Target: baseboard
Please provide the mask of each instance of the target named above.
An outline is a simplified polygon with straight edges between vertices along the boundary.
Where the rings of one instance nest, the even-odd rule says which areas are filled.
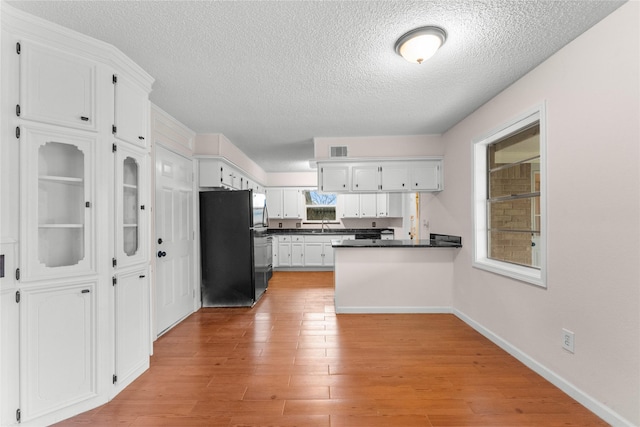
[[[568,381],[535,360],[502,338],[480,324],[459,310],[453,308],[452,313],[474,329],[531,369],[559,388],[565,393],[581,404],[608,423],[617,427],[634,427],[634,424],[618,414],[610,408],[595,399]]]
[[[442,307],[438,306],[430,307],[426,306],[406,307],[389,307],[389,306],[373,307],[367,306],[363,307],[357,306],[337,307],[336,305],[336,313],[339,314],[422,314],[426,313],[433,314],[448,314],[452,313],[451,307]]]

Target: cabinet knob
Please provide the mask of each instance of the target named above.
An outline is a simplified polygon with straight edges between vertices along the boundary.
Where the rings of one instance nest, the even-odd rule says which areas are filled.
[[[158,244],[162,244],[163,242],[162,238],[158,238],[158,241],[157,239]]]
[[[164,257],[166,256],[166,252],[162,251],[159,251],[157,254],[157,255],[159,258]]]
[[[81,120],[87,122],[85,121],[89,121],[89,117],[83,116],[80,117]]]
[[[146,138],[142,136],[137,137],[140,139],[138,140],[143,140]]]

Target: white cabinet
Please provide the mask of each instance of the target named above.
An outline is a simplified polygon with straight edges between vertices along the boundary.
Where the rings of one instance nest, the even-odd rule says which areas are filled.
[[[269,188],[270,189],[266,189],[266,201],[269,218],[282,219],[283,217],[283,194],[282,189],[278,189],[274,188],[273,189]]]
[[[272,268],[276,268],[279,267],[279,245],[277,237],[274,236],[271,240],[272,242]]]
[[[149,367],[150,326],[149,321],[149,282],[145,268],[114,275],[115,327],[115,383],[118,391],[124,388]]]
[[[0,416],[0,425],[5,426],[17,423],[16,416],[16,409],[20,407],[20,396],[18,392],[20,379],[19,375],[20,357],[19,349],[20,345],[19,329],[19,305],[16,300],[16,289],[6,290],[2,289],[0,293],[0,359],[2,362],[0,369],[0,402],[2,402]]]
[[[365,193],[363,194],[340,194],[338,200],[342,208],[342,218],[373,218],[402,217],[402,197],[401,193]]]
[[[251,179],[241,170],[231,165],[225,160],[221,158],[200,158],[198,161],[198,185],[201,187],[220,187],[237,190],[253,190],[254,192],[263,193],[263,188],[256,182]]]
[[[443,158],[423,158],[421,159],[384,160],[376,160],[352,162],[340,161],[327,161],[318,164],[318,184],[321,191],[338,193],[394,192],[432,192],[444,190],[443,177]]]
[[[16,46],[16,51],[20,52],[19,56],[20,64],[20,95],[19,104],[16,108],[16,114],[23,119],[93,131],[97,130],[96,103],[96,63],[66,52],[34,42],[22,40]]]
[[[319,168],[319,175],[318,186],[322,192],[345,192],[350,188],[349,183],[349,166],[341,166],[325,166]]]
[[[21,207],[23,218],[21,233],[25,240],[21,247],[21,263],[20,272],[22,281],[64,276],[74,276],[95,272],[94,247],[95,242],[94,223],[94,148],[98,142],[95,136],[68,131],[63,132],[24,126],[23,131],[22,152]]]
[[[410,169],[408,166],[408,162],[402,163],[398,162],[396,163],[390,163],[381,167],[381,187],[382,191],[404,191],[410,189],[410,177],[409,173]]]
[[[303,201],[302,197],[302,193],[300,189],[282,188],[268,188],[266,191],[266,197],[268,214],[270,219],[302,219],[302,205]]]
[[[81,402],[97,395],[96,360],[96,282],[87,282],[60,286],[21,291],[21,355],[20,374],[22,383],[21,398],[21,408],[22,422],[26,422],[60,408]]]
[[[377,215],[377,195],[373,193],[369,194],[360,194],[359,197],[360,201],[359,218],[375,218]]]
[[[402,193],[376,193],[376,200],[377,218],[383,218],[388,217],[390,218],[403,216],[402,203]]]
[[[115,156],[115,229],[116,233],[115,244],[115,260],[113,264],[119,268],[144,262],[148,258],[147,229],[147,209],[146,194],[143,190],[148,188],[147,179],[147,157],[146,153],[127,147],[124,143],[114,147],[116,151]]]
[[[291,256],[291,237],[287,235],[277,236],[278,248],[277,250],[278,254],[278,265],[282,267],[289,267],[292,265]]]
[[[112,79],[114,86],[114,98],[115,102],[114,123],[112,130],[113,134],[118,138],[129,143],[143,147],[147,147],[148,133],[148,125],[149,108],[148,93],[130,79],[125,75],[114,75]]]
[[[377,165],[367,165],[365,166],[353,166],[352,171],[353,176],[351,190],[356,192],[375,191],[379,191],[379,185],[380,167]]]
[[[416,162],[411,169],[411,189],[415,191],[438,191],[442,190],[442,161],[423,161],[421,162]]]
[[[342,202],[342,218],[356,218],[360,217],[360,194],[340,194],[337,201]]]
[[[302,203],[302,195],[301,190],[297,189],[283,189],[283,218],[288,219],[302,219],[302,211],[301,207]]]
[[[304,255],[306,267],[329,267],[333,266],[333,249],[331,245],[331,240],[334,239],[339,238],[339,236],[331,235],[320,236],[314,235],[305,236],[305,251]]]
[[[291,267],[300,267],[304,266],[305,261],[304,242],[304,236],[300,235],[290,235],[291,245]]]

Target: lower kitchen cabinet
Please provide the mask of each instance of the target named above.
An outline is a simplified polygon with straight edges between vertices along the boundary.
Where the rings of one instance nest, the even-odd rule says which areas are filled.
[[[70,406],[92,398],[98,395],[96,372],[97,360],[96,281],[69,285],[22,290],[20,300],[20,354],[20,378],[21,382],[20,401],[21,422],[26,422],[61,408]]]
[[[20,379],[18,366],[20,366],[19,359],[19,345],[20,341],[19,332],[19,305],[16,301],[16,289],[3,290],[0,294],[0,360],[2,360],[0,375],[0,400],[2,403],[0,417],[0,426],[7,426],[17,422],[16,417],[16,410],[20,407],[19,384]]]
[[[119,392],[149,367],[150,341],[149,301],[150,301],[149,280],[146,270],[142,269],[117,274],[114,278],[115,326],[115,366],[114,383],[116,387],[115,393]]]
[[[291,267],[301,267],[305,266],[305,257],[304,236],[300,235],[296,236],[291,236]]]

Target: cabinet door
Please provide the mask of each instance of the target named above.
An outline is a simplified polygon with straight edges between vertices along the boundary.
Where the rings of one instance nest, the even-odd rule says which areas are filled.
[[[149,108],[148,93],[138,86],[124,75],[118,75],[114,84],[115,110],[115,130],[114,132],[115,136],[124,141],[143,147],[147,147],[147,136]]]
[[[150,338],[149,315],[149,304],[150,296],[146,269],[116,275],[116,282],[114,286],[115,316],[115,362],[116,390],[120,391],[130,383],[149,367],[149,348]]]
[[[377,215],[377,194],[360,194],[360,218],[375,218]]]
[[[411,187],[413,190],[424,191],[437,191],[441,190],[440,171],[440,161],[423,161],[412,166],[411,171],[411,178],[412,176]]]
[[[404,191],[409,190],[410,186],[409,173],[409,167],[405,164],[391,164],[381,166],[381,189],[384,191]]]
[[[19,310],[19,305],[16,301],[16,290],[0,290],[0,359],[2,363],[0,367],[0,397],[2,404],[0,407],[0,425],[5,426],[16,424],[16,409],[20,407],[19,392],[20,388],[19,377],[20,356],[19,349],[19,333],[20,329]]]
[[[348,191],[349,185],[348,179],[349,179],[349,166],[336,166],[326,167],[324,166],[319,169],[319,179],[318,179],[320,190],[324,192],[341,192]]]
[[[305,266],[304,251],[304,243],[291,243],[291,266]]]
[[[63,407],[72,405],[97,396],[96,359],[96,283],[82,283],[54,288],[23,291],[21,301],[21,356],[20,375],[22,383],[21,392],[21,401],[22,423]]]
[[[87,60],[50,47],[45,47],[36,43],[24,41],[20,43],[20,117],[24,119],[95,131],[97,127],[96,118],[96,102],[95,98],[96,86],[96,64]]]
[[[323,265],[326,266],[333,266],[334,264],[334,250],[330,242],[327,242],[323,243]]]
[[[342,200],[342,218],[356,218],[360,217],[360,194],[339,194],[339,200]]]
[[[220,187],[222,183],[222,175],[221,177],[222,170],[220,162],[218,160],[210,159],[199,159],[198,162],[198,179],[199,177],[198,184],[201,187]]]
[[[24,219],[21,226],[21,233],[25,243],[21,245],[21,280],[27,281],[39,278],[80,275],[95,272],[94,247],[94,150],[97,140],[85,134],[75,135],[70,132],[61,133],[25,127],[24,138],[21,148],[21,209]]]
[[[377,211],[376,216],[382,218],[389,216],[389,193],[376,193],[376,207]]]
[[[302,204],[301,194],[300,190],[294,189],[283,189],[283,217],[287,219],[297,219],[301,218],[301,202]]]
[[[267,189],[265,193],[266,193],[266,201],[268,213],[269,218],[279,219],[283,219],[283,193],[282,189]]]
[[[353,177],[351,189],[354,191],[379,191],[379,166],[353,166]]]
[[[304,256],[305,266],[323,266],[323,242],[310,242],[304,244]]]
[[[278,243],[278,260],[279,266],[284,267],[288,267],[292,265],[291,254],[291,243]]]
[[[279,267],[279,247],[278,243],[277,238],[273,238],[272,241],[272,258],[273,256],[272,263],[272,267],[274,268]]]
[[[116,227],[115,256],[118,268],[144,262],[147,258],[147,208],[146,202],[148,195],[146,164],[147,156],[143,153],[127,148],[123,143],[116,150],[115,179],[115,209]]]

